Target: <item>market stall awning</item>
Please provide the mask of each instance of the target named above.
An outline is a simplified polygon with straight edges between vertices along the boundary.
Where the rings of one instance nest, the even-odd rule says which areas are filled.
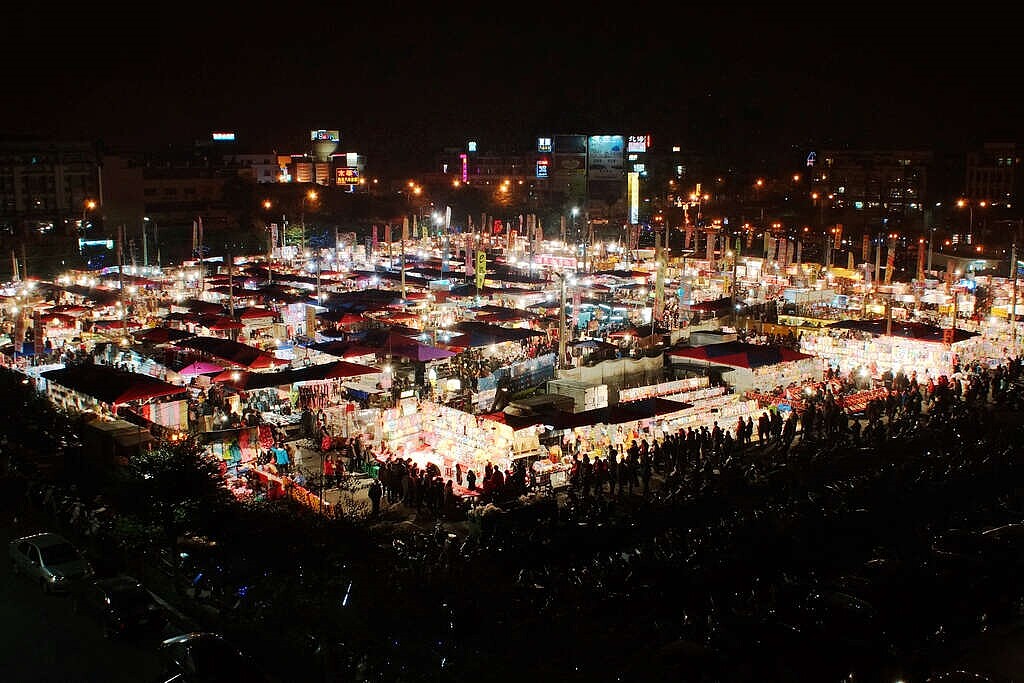
[[[815,358],[815,356],[783,347],[737,342],[724,342],[697,347],[689,347],[674,349],[668,352],[668,356],[696,360],[739,368],[754,369],[777,364]]]
[[[298,368],[290,368],[284,371],[260,373],[226,370],[212,378],[214,382],[226,384],[240,390],[247,390],[290,385],[302,382],[342,379],[383,372],[378,368],[345,361],[334,361],[329,363]]]
[[[191,376],[207,374],[214,374],[223,371],[223,366],[207,361],[196,361],[182,368],[178,373],[183,376]]]
[[[338,357],[343,358],[347,358],[363,356],[380,353],[381,349],[350,342],[336,340],[332,341],[322,342],[309,345],[310,349]]]
[[[233,340],[214,337],[199,336],[177,342],[177,346],[206,353],[221,360],[228,361],[230,364],[252,369],[259,369],[282,365],[289,365],[290,361],[277,358],[260,349]]]
[[[186,387],[171,384],[150,376],[118,370],[112,366],[84,364],[45,372],[40,375],[48,381],[94,398],[104,403],[117,405],[141,400],[186,393]]]
[[[891,325],[891,336],[917,340],[921,341],[942,343],[947,329],[941,327],[924,323],[892,320]],[[877,336],[889,336],[889,323],[885,318],[875,319],[842,320],[827,325],[827,329],[842,329],[867,333]],[[953,339],[954,343],[977,337],[979,333],[957,328],[953,332]]]
[[[177,341],[197,336],[193,333],[169,327],[155,327],[140,330],[133,332],[132,335],[136,341],[148,342],[154,344],[160,344]]]
[[[477,321],[463,321],[454,325],[453,329],[461,333],[469,335],[469,346],[474,347],[486,346],[511,341],[521,341],[534,337],[547,337],[546,333],[541,331],[523,328],[509,328],[494,324]]]

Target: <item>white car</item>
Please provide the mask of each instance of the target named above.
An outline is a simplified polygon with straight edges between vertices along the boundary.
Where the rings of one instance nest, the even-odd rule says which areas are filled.
[[[24,575],[38,583],[44,592],[65,592],[84,581],[93,577],[94,571],[91,565],[77,548],[61,535],[50,532],[43,532],[15,539],[9,543],[9,556],[13,573]]]

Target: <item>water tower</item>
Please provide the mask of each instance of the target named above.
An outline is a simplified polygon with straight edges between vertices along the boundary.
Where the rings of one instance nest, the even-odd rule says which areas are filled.
[[[337,150],[340,140],[340,135],[338,130],[311,130],[311,144],[314,161],[322,163],[330,161],[331,155]]]

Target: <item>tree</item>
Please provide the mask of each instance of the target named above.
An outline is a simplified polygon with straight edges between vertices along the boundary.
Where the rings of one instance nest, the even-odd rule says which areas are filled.
[[[122,502],[129,512],[159,529],[164,546],[170,550],[173,558],[178,558],[177,547],[179,539],[185,533],[201,533],[212,526],[216,516],[234,500],[226,487],[218,461],[193,439],[175,442],[163,442],[155,448],[132,457],[125,468],[119,472]]]

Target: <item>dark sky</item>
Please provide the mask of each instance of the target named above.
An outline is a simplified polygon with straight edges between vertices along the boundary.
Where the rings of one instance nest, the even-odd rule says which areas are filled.
[[[423,167],[422,155],[476,138],[485,149],[507,142],[524,146],[537,135],[560,133],[652,133],[655,145],[723,152],[741,165],[756,166],[765,158],[827,146],[965,148],[983,141],[1019,141],[1024,112],[1019,91],[1021,61],[1010,18],[940,19],[865,12],[853,16],[853,5],[831,5],[819,20],[804,9],[790,15],[729,5],[717,9],[665,12],[655,7],[538,5],[529,9],[492,5],[477,13],[428,2],[416,11],[390,3],[321,5],[318,9],[292,10],[287,3],[276,3],[275,13],[243,6],[230,10],[163,2],[135,12],[89,7],[75,12],[10,8],[2,48],[6,88],[0,109],[0,131],[103,140],[109,145],[158,145],[208,137],[212,129],[236,130],[243,142],[281,151],[301,151],[311,128],[340,129],[343,149],[366,154],[371,165]]]

